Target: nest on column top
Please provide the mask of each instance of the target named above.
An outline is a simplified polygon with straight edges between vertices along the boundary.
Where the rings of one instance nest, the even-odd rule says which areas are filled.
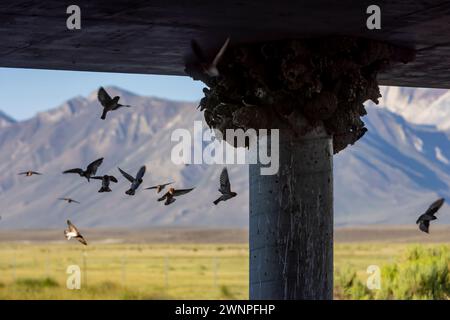
[[[380,94],[376,74],[397,62],[407,63],[414,58],[414,51],[396,47],[386,43],[367,39],[343,37],[307,40],[292,40],[234,46],[227,49],[218,66],[220,76],[210,77],[188,66],[185,71],[196,80],[201,80],[209,87],[204,89],[205,96],[200,100],[200,110],[204,112],[205,119],[210,128],[220,130],[226,140],[225,129],[285,129],[293,135],[303,135],[319,126],[323,126],[329,135],[333,135],[333,145],[335,154],[356,141],[367,131],[361,118],[366,112],[363,103],[369,99],[378,104]]]

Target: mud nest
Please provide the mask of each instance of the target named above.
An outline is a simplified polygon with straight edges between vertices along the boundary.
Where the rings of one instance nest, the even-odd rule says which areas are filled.
[[[220,130],[226,139],[225,129],[281,129],[295,136],[302,136],[321,125],[333,137],[334,154],[340,151],[350,144],[354,144],[367,130],[361,118],[366,112],[363,103],[370,99],[376,104],[381,96],[377,80],[377,73],[398,62],[407,63],[415,57],[413,51],[376,41],[356,38],[343,37],[308,40],[294,40],[234,46],[228,48],[218,65],[219,77],[210,77],[188,66],[185,71],[194,79],[203,81],[209,88],[203,89],[205,96],[200,103],[200,110],[204,111],[205,120],[211,128]]]

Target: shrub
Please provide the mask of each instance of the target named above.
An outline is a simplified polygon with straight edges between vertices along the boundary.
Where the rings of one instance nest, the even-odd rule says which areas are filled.
[[[416,299],[450,299],[450,252],[449,248],[443,246],[434,248],[422,247],[414,247],[408,250],[403,258],[396,263],[383,266],[381,270],[381,290],[368,290],[362,281],[357,278],[356,272],[352,271],[348,268],[342,272],[337,271],[336,280],[336,295],[338,298],[355,299],[401,299],[405,300]]]
[[[32,289],[34,290],[39,289],[50,288],[59,287],[59,285],[57,281],[49,277],[42,279],[26,278],[16,279],[15,284],[26,289]]]
[[[381,273],[382,277],[382,290],[376,293],[376,298],[383,299],[446,299],[450,298],[450,272],[449,268],[450,252],[446,247],[429,248],[423,247],[414,247],[408,251],[400,263],[393,265],[384,266]]]
[[[355,300],[365,300],[373,298],[370,291],[357,277],[357,273],[349,268],[346,268],[342,271],[338,271],[335,278],[336,284],[336,296],[339,298],[343,298]]]

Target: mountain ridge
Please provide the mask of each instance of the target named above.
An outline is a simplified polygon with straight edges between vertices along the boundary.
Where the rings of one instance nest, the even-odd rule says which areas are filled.
[[[2,207],[0,229],[45,228],[62,228],[68,218],[81,227],[92,227],[96,228],[178,226],[213,227],[248,227],[248,167],[244,165],[228,165],[233,190],[238,191],[238,196],[215,207],[212,203],[218,196],[218,181],[222,165],[176,165],[171,162],[170,155],[174,142],[169,141],[172,131],[177,128],[187,128],[192,134],[194,121],[203,120],[203,114],[197,111],[195,103],[167,100],[156,97],[145,97],[113,87],[105,87],[112,94],[122,96],[121,102],[132,105],[131,109],[125,108],[109,113],[105,121],[100,120],[101,108],[96,99],[95,91],[86,97],[75,97],[48,111],[39,113],[33,118],[0,128],[0,196]],[[335,156],[335,225],[340,226],[381,223],[394,224],[414,224],[416,216],[425,210],[428,204],[440,196],[450,197],[449,184],[450,143],[446,132],[431,124],[425,125],[411,123],[387,108],[368,105],[368,114],[364,119],[369,131],[359,142]],[[111,186],[113,193],[99,194],[100,183],[87,183],[84,178],[74,175],[62,175],[63,170],[75,167],[82,167],[100,157],[106,157],[97,174],[112,174],[121,180]],[[177,188],[196,187],[194,191],[167,207],[156,201],[158,194],[142,188],[174,180]],[[123,194],[129,186],[117,170],[118,166],[133,174],[145,163],[148,169],[137,195],[132,198]],[[25,178],[16,174],[27,169],[42,171],[44,176]],[[446,204],[437,223],[450,223],[450,215]],[[56,198],[69,196],[83,203],[68,205]]]
[[[2,128],[8,126],[17,122],[14,118],[10,116],[1,110],[0,111],[0,128]]]

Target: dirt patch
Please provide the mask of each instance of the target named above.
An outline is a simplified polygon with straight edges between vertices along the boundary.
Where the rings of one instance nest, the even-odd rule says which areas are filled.
[[[152,228],[150,229],[87,229],[81,230],[83,234],[90,242],[103,243],[248,243],[248,230],[244,229],[217,229],[179,228]],[[349,242],[373,242],[418,243],[441,243],[450,242],[450,226],[432,226],[429,234],[422,233],[414,226],[378,226],[354,227],[348,227],[335,229],[334,239],[336,243]],[[33,230],[4,230],[0,231],[0,242],[17,242],[24,243],[47,242],[64,242],[65,239],[62,231],[58,229],[44,230]]]

